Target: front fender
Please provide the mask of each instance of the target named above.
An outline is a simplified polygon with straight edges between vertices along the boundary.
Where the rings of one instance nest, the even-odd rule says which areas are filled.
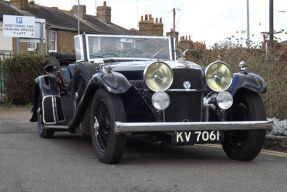
[[[99,72],[99,73],[93,75],[93,76],[89,82],[84,96],[81,100],[78,106],[78,108],[76,114],[73,119],[69,125],[70,128],[75,127],[75,126],[77,122],[80,118],[81,114],[83,114],[87,106],[97,89],[101,87],[105,89],[109,92],[115,94],[121,94],[127,92],[132,86],[125,76],[117,72],[113,72],[107,73],[103,72]]]
[[[265,93],[266,91],[266,84],[263,78],[258,75],[251,73],[246,74],[240,73],[234,73],[233,76],[233,81],[229,89],[232,95],[234,96],[237,91],[242,88],[244,88],[257,93]]]
[[[35,80],[34,96],[33,107],[31,111],[33,114],[31,119],[29,120],[32,122],[38,121],[37,120],[37,113],[38,103],[38,99],[41,93],[42,98],[43,98],[48,95],[60,95],[60,91],[58,87],[57,86],[57,79],[55,76],[49,75],[42,75],[38,77]]]
[[[130,87],[132,87],[130,83],[126,78],[125,76],[120,73],[116,72],[112,72],[108,73],[98,73],[94,75],[93,76],[91,82],[90,80],[90,84],[96,84],[100,87],[101,87],[105,88],[108,92],[112,93],[117,94],[125,93]]]

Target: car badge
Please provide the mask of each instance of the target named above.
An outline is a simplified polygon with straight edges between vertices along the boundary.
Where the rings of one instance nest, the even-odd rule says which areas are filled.
[[[190,89],[191,85],[192,84],[188,81],[185,81],[183,84],[183,85],[186,90]]]

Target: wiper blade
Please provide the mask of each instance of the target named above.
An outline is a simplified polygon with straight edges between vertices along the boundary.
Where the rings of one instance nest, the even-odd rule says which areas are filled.
[[[152,59],[157,55],[165,48],[167,47],[162,47],[162,49],[155,53],[151,59]]]

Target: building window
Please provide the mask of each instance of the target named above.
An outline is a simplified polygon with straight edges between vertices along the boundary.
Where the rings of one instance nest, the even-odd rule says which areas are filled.
[[[35,51],[37,47],[37,46],[36,42],[28,42],[27,45],[27,51]]]
[[[57,52],[57,32],[55,31],[51,31],[50,29],[49,34],[49,52]]]

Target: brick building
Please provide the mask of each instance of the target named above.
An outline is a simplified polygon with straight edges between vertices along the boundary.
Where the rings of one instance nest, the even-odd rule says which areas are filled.
[[[141,35],[161,36],[163,36],[163,27],[162,18],[156,18],[155,21],[151,14],[150,15],[146,14],[144,19],[142,15],[141,17],[141,21],[139,21],[139,29],[138,33]]]
[[[184,49],[195,50],[206,50],[206,46],[205,42],[199,42],[197,41],[195,42],[191,40],[191,36],[190,35],[188,36],[181,36],[178,45],[179,46]]]
[[[10,2],[0,0],[0,56],[2,52],[9,53],[16,53],[16,38],[4,37],[2,33],[3,15],[9,15],[32,16],[46,20],[46,42],[44,45],[44,53],[53,52],[71,53],[74,52],[74,43],[73,39],[74,35],[77,35],[78,19],[78,6],[76,5],[69,11],[60,10],[56,7],[51,8],[28,3],[28,0],[10,0]],[[108,34],[112,34],[133,35],[134,33],[111,22],[111,7],[107,6],[105,1],[102,6],[97,7],[97,11],[98,15],[96,16],[86,14],[86,5],[80,5],[80,27],[81,33]],[[40,49],[40,43],[28,43],[20,42],[20,52],[26,52],[33,51],[36,49]]]

